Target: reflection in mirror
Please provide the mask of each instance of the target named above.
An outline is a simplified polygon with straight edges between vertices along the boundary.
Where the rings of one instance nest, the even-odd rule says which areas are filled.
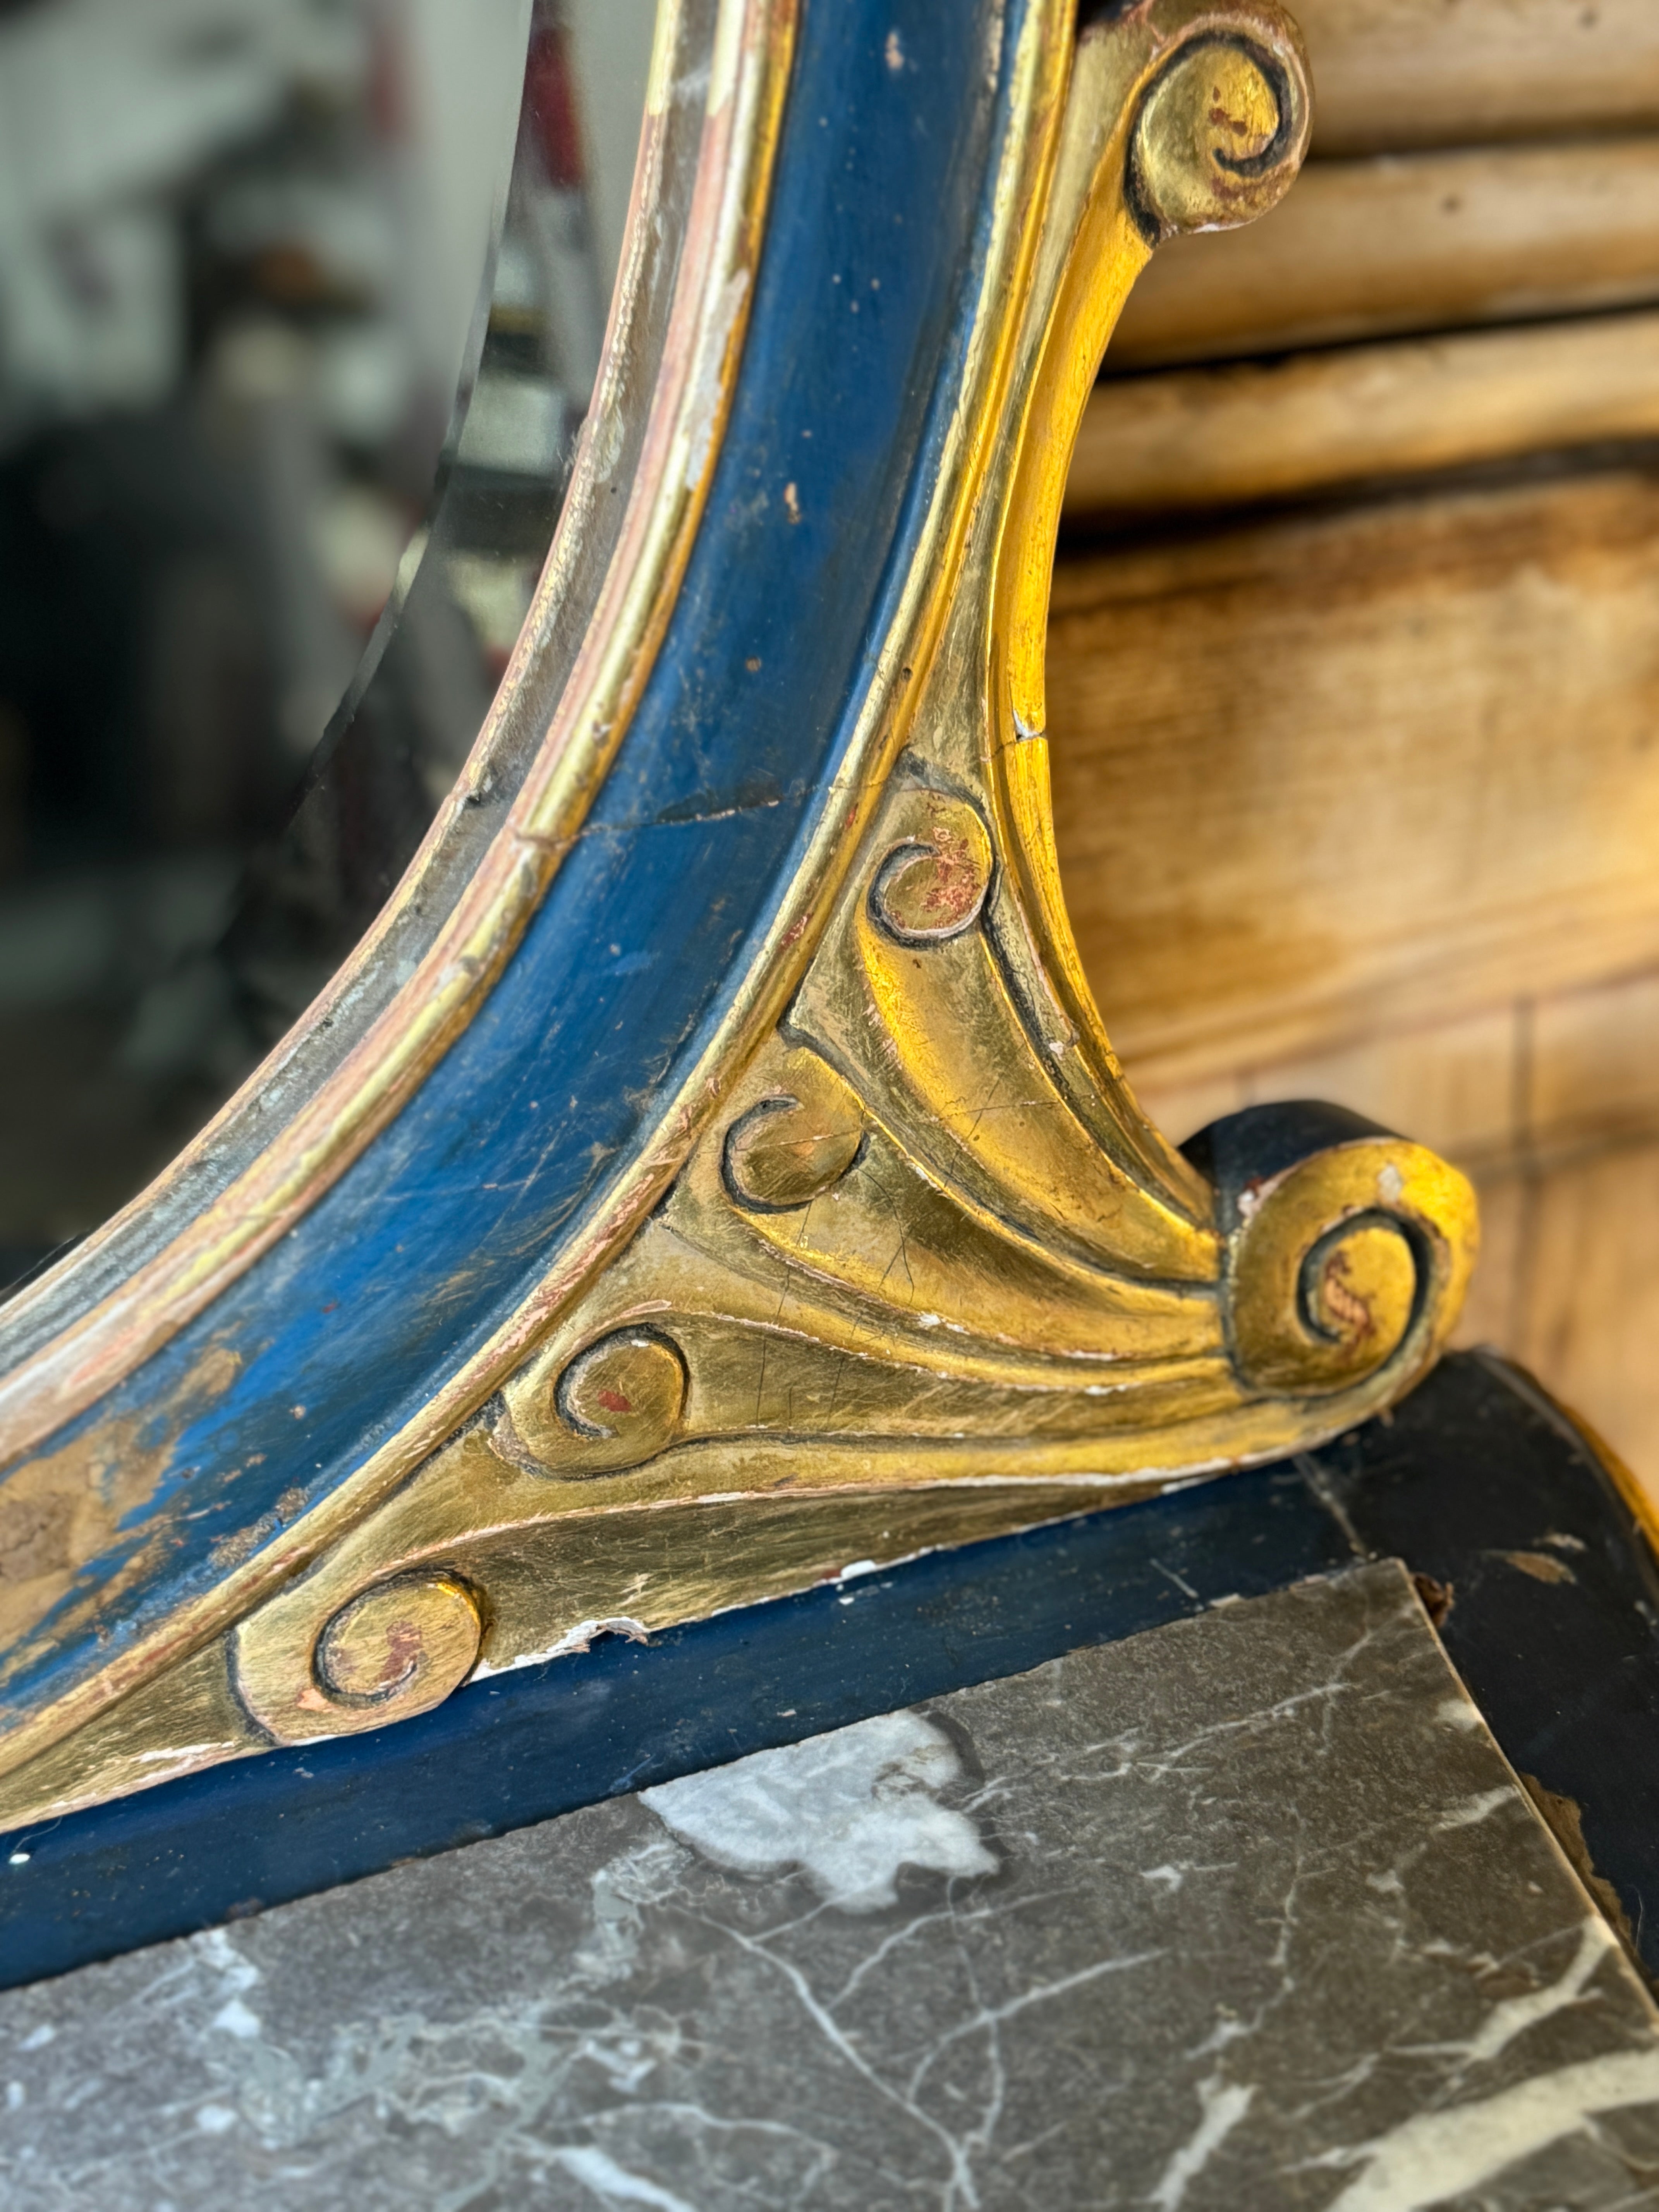
[[[131,1197],[212,1113],[326,980],[395,884],[479,730],[546,555],[597,364],[633,181],[654,0],[36,0],[0,15],[0,1284],[15,1282]]]

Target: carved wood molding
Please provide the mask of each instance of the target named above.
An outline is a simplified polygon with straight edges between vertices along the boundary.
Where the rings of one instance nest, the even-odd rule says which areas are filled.
[[[1176,1152],[1139,1112],[1089,993],[1065,918],[1049,819],[1042,674],[1049,576],[1067,462],[1098,361],[1131,284],[1164,236],[1249,220],[1289,186],[1307,145],[1310,96],[1297,33],[1273,0],[1137,0],[1073,35],[1071,7],[1046,0],[913,33],[864,7],[722,6],[671,343],[611,585],[530,775],[381,1046],[370,1036],[307,1108],[335,1164],[229,1219],[243,1256],[234,1291],[210,1273],[164,1322],[139,1299],[87,1364],[107,1292],[33,1357],[13,1395],[18,1455],[0,1493],[9,1607],[0,1820],[87,1802],[265,1744],[373,1729],[608,1626],[635,1632],[889,1559],[1277,1455],[1347,1428],[1407,1389],[1444,1342],[1474,1260],[1474,1205],[1462,1177],[1413,1144],[1294,1112],[1218,1130],[1197,1159]],[[925,106],[933,148],[902,135]]]

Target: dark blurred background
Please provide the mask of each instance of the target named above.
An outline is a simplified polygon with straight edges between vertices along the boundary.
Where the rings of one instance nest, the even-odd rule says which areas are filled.
[[[0,7],[0,1284],[13,1282],[130,1198],[223,1100],[313,996],[386,896],[475,738],[545,556],[597,362],[633,172],[654,9],[651,0],[58,0]]]

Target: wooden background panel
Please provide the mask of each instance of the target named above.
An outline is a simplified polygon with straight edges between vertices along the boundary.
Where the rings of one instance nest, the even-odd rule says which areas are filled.
[[[1447,1022],[1365,1035],[1321,1052],[1281,1060],[1253,1057],[1199,1078],[1146,1056],[1136,1056],[1128,1068],[1139,1097],[1166,1134],[1181,1142],[1210,1120],[1252,1104],[1289,1099],[1320,1100],[1352,1108],[1396,1131],[1409,1134],[1466,1167],[1512,1162],[1516,1148],[1517,1024],[1515,1006],[1504,1003]]]
[[[1310,164],[1280,205],[1245,230],[1179,237],[1160,249],[1132,293],[1108,355],[1109,371],[1194,359],[1285,351],[1300,346],[1641,303],[1659,298],[1659,136],[1559,145],[1529,145]]]
[[[1659,956],[1659,483],[1632,472],[1282,519],[1181,542],[1071,558],[1056,574],[1049,645],[1049,713],[1057,835],[1073,922],[1109,1029],[1124,1055],[1186,1062],[1191,1074],[1326,1048],[1353,1036],[1358,1007],[1373,1032],[1504,1000],[1517,989],[1557,990]]]
[[[1180,1060],[1137,1054],[1131,1067],[1138,1091],[1162,1127],[1179,1142],[1216,1115],[1270,1099],[1322,1098],[1352,1108],[1420,1139],[1475,1172],[1507,1172],[1523,1164],[1543,1172],[1601,1146],[1659,1139],[1659,969],[1651,969],[1542,996],[1531,994],[1532,965],[1521,960],[1512,978],[1517,995],[1449,1020],[1372,1030],[1315,1054],[1279,1059],[1253,1052],[1246,1041],[1228,1049],[1225,1064],[1196,1075]],[[1361,998],[1349,1009],[1351,1018],[1364,1022],[1366,1006]]]
[[[1603,1147],[1540,1174],[1522,1174],[1481,1188],[1482,1211],[1488,1221],[1508,1216],[1515,1250],[1506,1273],[1502,1251],[1494,1252],[1490,1301],[1508,1291],[1508,1310],[1492,1314],[1502,1343],[1569,1405],[1580,1410],[1659,1496],[1659,1143]]]
[[[1294,11],[1307,40],[1316,94],[1315,152],[1352,154],[1425,145],[1445,145],[1659,122],[1659,9],[1651,0],[1297,0]]]
[[[1522,1280],[1528,1247],[1527,1232],[1532,1219],[1535,1178],[1513,1174],[1501,1176],[1488,1175],[1475,1177],[1480,1218],[1480,1254],[1462,1318],[1451,1340],[1456,1348],[1494,1347],[1511,1358],[1522,1358]],[[1534,1358],[1525,1362],[1536,1375],[1540,1373]]]
[[[1067,483],[1067,522],[1116,522],[1285,499],[1333,488],[1607,443],[1659,439],[1659,312],[1637,311],[1565,321],[1342,347],[1267,361],[1208,365],[1103,380],[1090,398]]]
[[[1525,1042],[1527,1133],[1533,1144],[1555,1149],[1647,1133],[1659,1136],[1659,974],[1650,972],[1611,979],[1580,991],[1544,1000],[1534,1009]],[[1659,1272],[1659,1240],[1655,1240],[1654,1260]]]

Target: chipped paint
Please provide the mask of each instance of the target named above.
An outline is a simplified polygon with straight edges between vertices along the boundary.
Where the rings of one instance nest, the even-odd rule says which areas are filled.
[[[243,1366],[238,1352],[212,1346],[156,1406],[93,1422],[53,1453],[21,1467],[0,1481],[0,1641],[9,1647],[0,1659],[0,1683],[40,1653],[44,1645],[33,1633],[56,1613],[52,1639],[82,1633],[146,1575],[163,1551],[168,1523],[189,1504],[181,1489],[191,1473],[173,1465],[178,1442],[196,1418],[231,1389]],[[84,1571],[112,1556],[117,1563],[88,1582]]]

